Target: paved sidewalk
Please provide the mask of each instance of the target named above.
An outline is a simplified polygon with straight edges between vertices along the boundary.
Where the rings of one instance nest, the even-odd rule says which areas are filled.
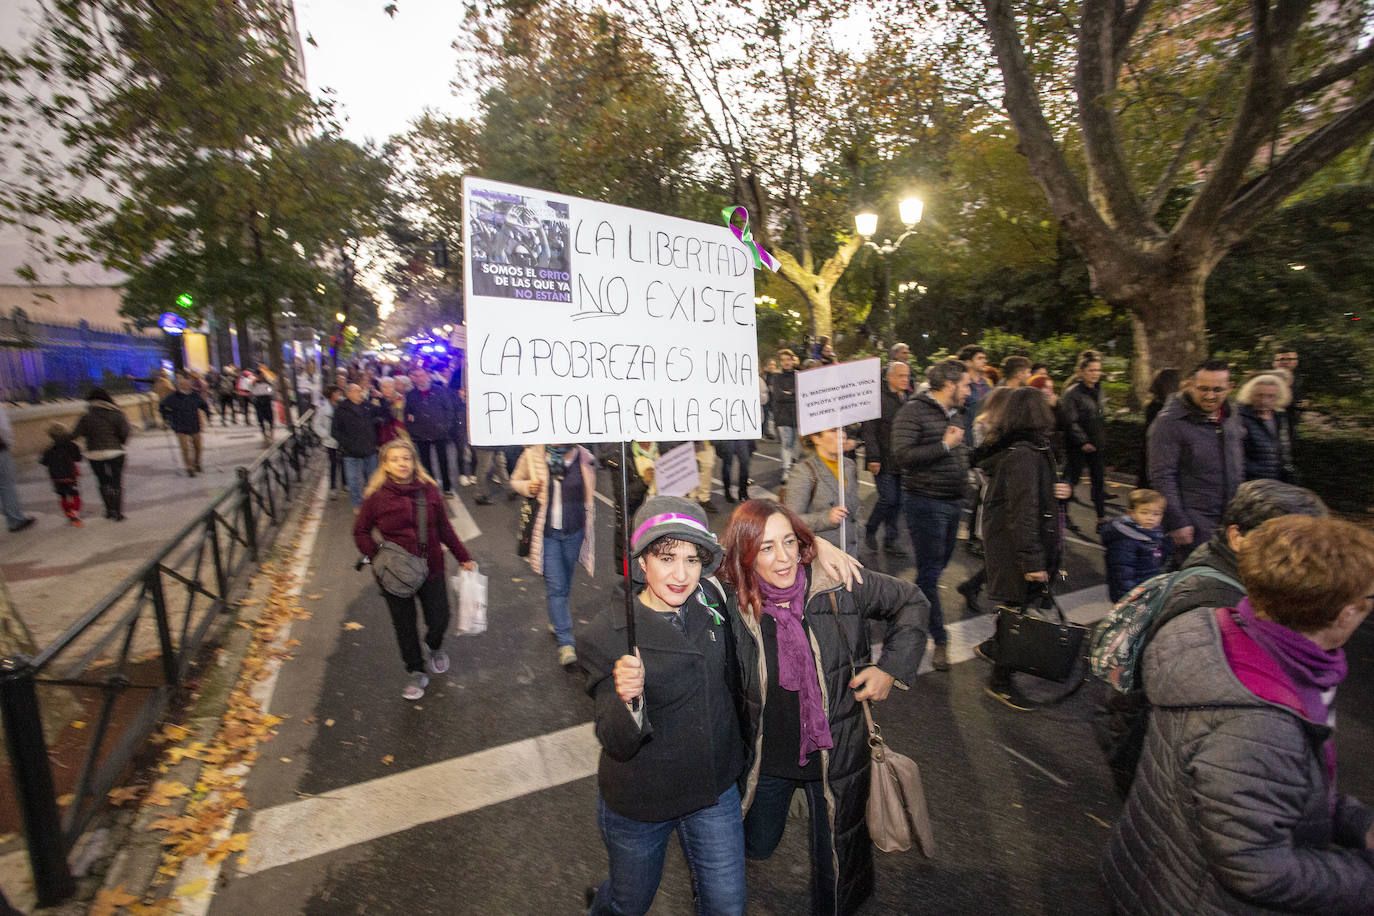
[[[20,614],[39,646],[47,644],[149,557],[236,479],[235,468],[249,464],[266,448],[256,426],[240,424],[222,428],[217,422],[203,437],[203,472],[192,479],[185,474],[174,434],[163,430],[134,431],[129,441],[124,478],[124,522],[106,520],[96,483],[84,460],[79,484],[83,501],[83,527],[71,527],[63,515],[44,468],[33,458],[19,460],[19,489],[24,510],[38,522],[20,533],[0,532],[0,573]],[[285,429],[278,425],[276,435],[282,437]]]

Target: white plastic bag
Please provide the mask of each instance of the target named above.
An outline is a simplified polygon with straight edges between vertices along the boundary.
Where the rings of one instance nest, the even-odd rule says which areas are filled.
[[[457,598],[458,608],[456,632],[460,635],[475,635],[485,632],[487,628],[488,577],[482,574],[475,568],[471,570],[460,569],[451,579]]]

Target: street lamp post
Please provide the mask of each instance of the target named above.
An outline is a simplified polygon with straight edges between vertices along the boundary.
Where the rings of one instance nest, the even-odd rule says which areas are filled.
[[[879,216],[873,212],[863,212],[855,215],[855,225],[857,233],[864,238],[864,246],[871,248],[880,256],[884,269],[884,278],[881,295],[884,320],[882,339],[883,346],[890,346],[893,332],[890,299],[890,284],[891,280],[890,259],[908,237],[914,234],[923,214],[923,201],[915,197],[908,197],[899,202],[899,216],[906,229],[895,241],[886,240],[880,245],[870,239],[876,233]]]

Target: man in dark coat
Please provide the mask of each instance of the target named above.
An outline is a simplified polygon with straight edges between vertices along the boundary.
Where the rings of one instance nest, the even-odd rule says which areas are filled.
[[[425,470],[434,478],[441,480],[444,496],[452,496],[452,490],[448,460],[448,444],[454,426],[455,406],[448,387],[434,384],[430,373],[422,367],[416,367],[409,374],[414,387],[405,396],[406,428],[415,444]],[[436,472],[435,459],[439,467]]]
[[[894,417],[891,439],[891,453],[902,474],[903,510],[916,553],[917,569],[916,582],[930,603],[929,631],[935,645],[932,663],[937,670],[948,670],[947,639],[937,584],[954,551],[967,483],[969,463],[963,423],[959,413],[968,394],[971,376],[962,361],[951,359],[933,365],[927,372],[928,390],[906,402]]]
[[[904,361],[889,362],[881,395],[881,417],[863,422],[862,433],[868,470],[873,474],[878,497],[865,527],[865,545],[869,550],[878,550],[877,535],[880,526],[887,529],[886,548],[889,553],[901,553],[898,522],[901,511],[901,472],[894,460],[891,450],[891,430],[897,412],[906,401],[910,385],[910,368]]]
[[[1180,561],[1197,545],[1207,542],[1220,521],[1223,509],[1244,479],[1243,424],[1227,398],[1231,388],[1229,365],[1223,360],[1209,359],[1198,366],[1191,376],[1191,387],[1172,395],[1148,430],[1150,481],[1167,499],[1164,527],[1178,548]]]
[[[330,433],[336,441],[343,465],[344,477],[355,512],[361,506],[364,488],[369,477],[378,468],[378,431],[382,423],[389,415],[386,408],[367,399],[365,389],[355,382],[347,386],[347,398],[336,405]]]
[[[201,471],[202,441],[202,427],[199,414],[204,413],[207,424],[211,418],[210,407],[200,393],[194,390],[194,383],[189,375],[182,373],[177,376],[176,390],[163,399],[160,405],[161,415],[176,435],[179,443],[184,465],[189,477],[193,477]]]
[[[789,348],[779,351],[781,369],[773,378],[770,389],[770,402],[772,406],[774,421],[778,434],[782,464],[782,481],[786,481],[797,446],[797,425],[795,368],[796,356]]]

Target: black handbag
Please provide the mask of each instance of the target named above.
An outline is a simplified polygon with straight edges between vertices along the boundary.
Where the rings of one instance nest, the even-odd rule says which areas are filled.
[[[531,543],[535,518],[538,507],[538,501],[536,497],[527,497],[521,507],[520,524],[516,552],[518,557],[528,557],[531,551]]]
[[[1046,586],[1038,595],[1031,595],[1023,608],[1000,607],[996,623],[996,659],[998,664],[1051,681],[1062,682],[1069,678],[1082,655],[1083,644],[1089,632],[1088,628],[1068,621]]]
[[[371,561],[372,570],[379,585],[386,593],[403,598],[412,597],[430,576],[427,555],[428,522],[426,494],[423,488],[416,494],[416,508],[419,556],[412,554],[394,542],[383,540]]]

